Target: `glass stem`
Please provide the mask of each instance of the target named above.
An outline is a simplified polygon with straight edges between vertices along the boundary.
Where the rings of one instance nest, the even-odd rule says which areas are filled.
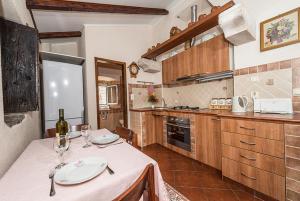
[[[59,155],[59,160],[60,164],[63,164],[64,163],[63,152],[60,152]]]

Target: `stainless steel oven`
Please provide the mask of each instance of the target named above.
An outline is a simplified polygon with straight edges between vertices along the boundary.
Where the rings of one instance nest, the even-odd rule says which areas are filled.
[[[181,148],[188,151],[191,151],[191,147],[190,128],[190,120],[186,118],[182,118],[171,116],[170,115],[167,119],[167,141],[168,143]]]

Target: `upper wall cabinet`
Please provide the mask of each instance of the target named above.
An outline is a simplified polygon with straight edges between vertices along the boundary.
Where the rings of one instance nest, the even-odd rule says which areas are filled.
[[[226,71],[230,70],[229,47],[229,43],[225,39],[223,35],[220,35],[216,37],[191,48],[180,53],[170,58],[163,61],[163,84],[170,84],[175,82],[177,78],[179,78],[201,74],[208,74]]]

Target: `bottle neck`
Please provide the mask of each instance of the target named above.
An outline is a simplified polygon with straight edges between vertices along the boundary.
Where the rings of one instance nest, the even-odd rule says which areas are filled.
[[[59,120],[64,120],[64,111],[65,110],[61,109],[59,111]]]

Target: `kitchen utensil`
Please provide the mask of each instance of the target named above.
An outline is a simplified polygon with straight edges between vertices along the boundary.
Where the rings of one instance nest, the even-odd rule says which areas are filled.
[[[113,175],[114,173],[114,172],[107,164],[107,167],[106,167],[109,173],[109,174]]]
[[[55,195],[56,194],[54,185],[54,181],[55,169],[54,169],[50,171],[49,175],[49,179],[51,179],[50,196],[51,196],[51,197]]]
[[[104,148],[115,145],[121,144],[124,142],[122,141],[117,143],[105,145],[99,145],[96,147],[100,148]]]

